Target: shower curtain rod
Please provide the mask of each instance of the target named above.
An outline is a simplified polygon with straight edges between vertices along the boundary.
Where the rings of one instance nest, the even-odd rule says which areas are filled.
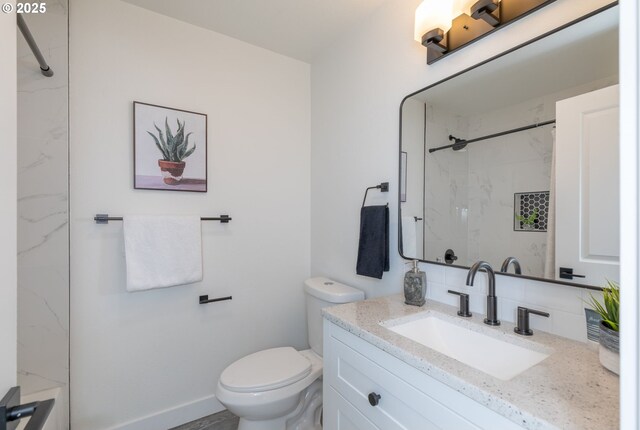
[[[25,21],[21,14],[16,14],[17,18],[17,25],[26,41],[31,49],[39,64],[41,72],[44,76],[49,77],[53,76],[53,72],[47,63],[42,54]]]
[[[551,124],[555,124],[556,119],[547,121],[534,124],[513,129],[481,137],[468,140],[460,139],[456,138],[450,134],[449,140],[454,140],[455,143],[447,145],[429,149],[428,152],[431,153],[441,150],[456,147],[460,149],[464,148],[467,144],[489,139],[506,135],[531,129]]]

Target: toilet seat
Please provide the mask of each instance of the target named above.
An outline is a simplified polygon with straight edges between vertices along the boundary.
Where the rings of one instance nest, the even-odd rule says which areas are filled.
[[[231,364],[222,373],[219,381],[222,386],[228,390],[240,393],[254,392],[254,393],[274,390],[295,383],[310,374],[312,366],[308,358],[303,355],[292,347],[281,347],[263,350],[244,357]]]

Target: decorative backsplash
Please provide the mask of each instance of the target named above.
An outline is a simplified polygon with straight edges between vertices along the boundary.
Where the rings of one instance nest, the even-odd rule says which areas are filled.
[[[532,231],[545,232],[547,231],[549,211],[549,191],[543,191],[541,192],[527,192],[514,194],[514,231]]]

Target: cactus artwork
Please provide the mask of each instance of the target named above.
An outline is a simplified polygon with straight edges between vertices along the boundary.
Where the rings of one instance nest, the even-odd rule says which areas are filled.
[[[157,147],[161,153],[164,161],[181,162],[188,157],[195,151],[196,147],[195,142],[191,148],[188,148],[189,142],[189,136],[194,133],[185,134],[185,120],[181,124],[179,119],[175,119],[178,125],[176,134],[174,136],[172,133],[168,123],[168,117],[165,117],[165,125],[166,139],[162,131],[155,123],[153,124],[158,133],[158,137],[148,130],[147,132],[153,139]]]
[[[138,102],[134,102],[134,189],[144,189],[201,192],[207,192],[207,115],[201,113]]]

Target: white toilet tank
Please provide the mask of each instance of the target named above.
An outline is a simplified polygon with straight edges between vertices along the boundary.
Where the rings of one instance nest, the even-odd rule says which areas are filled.
[[[316,277],[305,280],[305,286],[307,313],[307,319],[309,343],[313,351],[322,357],[323,353],[323,320],[321,310],[326,307],[362,300],[364,300],[364,292],[349,286],[336,282],[324,277]]]

